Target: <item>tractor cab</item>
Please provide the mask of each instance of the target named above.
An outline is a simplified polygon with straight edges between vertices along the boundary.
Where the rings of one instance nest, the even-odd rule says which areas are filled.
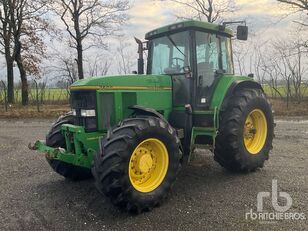
[[[222,26],[204,22],[192,21],[187,21],[157,29],[146,34],[148,54],[147,74],[152,75],[162,74],[171,76],[173,84],[173,106],[181,106],[186,104],[190,104],[196,109],[204,109],[208,108],[219,76],[224,75],[234,75],[231,40],[234,33],[223,25]],[[247,39],[247,27],[243,26],[238,26],[238,38],[243,40]]]

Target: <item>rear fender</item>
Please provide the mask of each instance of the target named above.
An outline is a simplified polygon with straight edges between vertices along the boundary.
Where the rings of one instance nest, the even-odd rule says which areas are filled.
[[[234,94],[235,92],[240,91],[244,89],[258,89],[264,91],[261,85],[258,83],[254,81],[244,80],[237,80],[233,82],[229,88],[226,94],[220,109],[222,111],[226,110],[228,104],[230,99]]]

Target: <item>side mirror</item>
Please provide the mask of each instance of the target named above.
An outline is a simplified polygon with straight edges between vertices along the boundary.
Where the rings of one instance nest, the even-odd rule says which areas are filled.
[[[237,38],[238,40],[242,40],[246,41],[248,38],[248,26],[239,25],[237,28]]]

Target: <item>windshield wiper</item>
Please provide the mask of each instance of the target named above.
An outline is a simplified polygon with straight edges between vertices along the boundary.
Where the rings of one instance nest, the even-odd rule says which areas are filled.
[[[185,57],[187,56],[180,50],[176,44],[168,34],[167,37],[171,42],[176,49],[182,54],[183,54],[184,58]]]

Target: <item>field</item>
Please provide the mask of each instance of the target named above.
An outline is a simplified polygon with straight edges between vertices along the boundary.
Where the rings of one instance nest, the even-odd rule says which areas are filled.
[[[268,84],[262,86],[266,94],[271,97],[280,97],[280,94],[282,97],[286,97],[287,95],[287,91],[286,86],[282,85],[278,86],[276,90],[278,91],[276,91],[269,86],[270,85],[266,85]],[[303,85],[301,88],[302,96],[304,97],[308,97],[308,89],[307,85]],[[294,87],[290,87],[291,95],[294,95],[295,89],[294,91]]]
[[[48,88],[44,90],[39,89],[38,92],[38,97],[41,104],[67,104],[69,99],[69,93],[66,89],[52,88]],[[29,98],[30,104],[35,104],[37,96],[36,89],[30,89],[29,92]],[[20,89],[14,91],[15,97],[15,102],[18,104],[22,103],[21,102],[21,91]],[[0,89],[0,104],[4,104],[4,94],[3,89]]]
[[[68,102],[69,98],[69,93],[67,89],[53,88],[48,88],[44,89],[39,89],[38,92],[39,99],[41,103],[54,104],[65,104]],[[273,90],[269,85],[265,84],[263,88],[266,94],[270,97],[277,98],[281,98],[281,95],[284,99],[286,96],[286,87],[282,85],[278,86],[276,90],[278,91]],[[29,97],[30,103],[36,103],[37,94],[36,89],[33,88],[29,90]],[[21,101],[21,91],[22,90],[18,89],[14,91],[15,97],[15,101],[17,104],[22,102]],[[304,98],[308,98],[308,87],[304,84],[301,89],[302,95]],[[4,103],[4,92],[2,88],[0,88],[0,103]],[[294,95],[294,88],[291,87],[291,95]]]
[[[47,88],[43,90],[39,89],[38,92],[39,100],[41,104],[67,104],[69,100],[69,93],[67,89],[53,88]],[[265,84],[263,88],[265,92],[269,97],[276,98],[281,98],[281,95],[284,99],[286,96],[286,87],[282,85],[277,87],[278,92],[272,89],[269,85]],[[29,98],[30,104],[35,104],[37,96],[36,89],[30,89],[29,92]],[[22,103],[21,102],[21,91],[22,90],[18,89],[14,91],[15,97],[15,102],[18,104]],[[308,87],[304,84],[301,89],[304,98],[308,98]],[[4,94],[3,89],[0,88],[0,104],[4,104]],[[291,94],[294,95],[294,88],[291,88]]]

